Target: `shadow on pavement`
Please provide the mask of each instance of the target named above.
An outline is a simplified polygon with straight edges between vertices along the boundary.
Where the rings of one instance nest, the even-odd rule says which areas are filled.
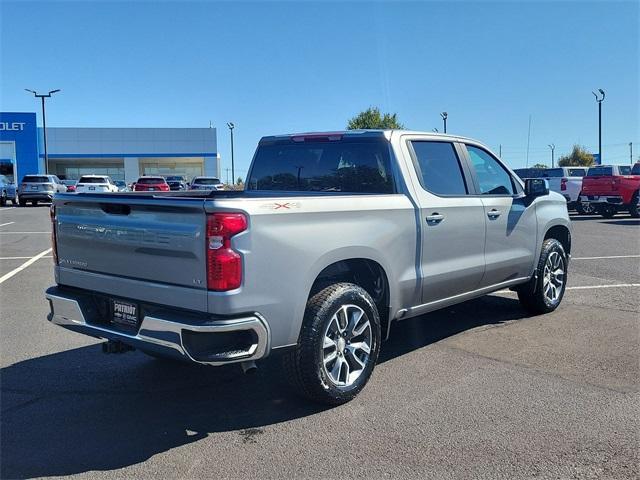
[[[615,225],[635,226],[639,226],[640,224],[640,220],[638,219],[632,219],[630,218],[628,219],[611,220],[602,222],[600,223]]]
[[[238,442],[245,443],[270,425],[316,414],[328,408],[299,399],[287,387],[277,358],[266,359],[256,374],[244,377],[237,366],[215,368],[154,360],[138,352],[119,355],[103,355],[98,344],[22,361],[1,370],[2,408],[0,466],[0,478],[16,478],[66,475],[92,471],[112,470],[140,463],[155,455],[202,439],[215,432],[235,432]],[[388,362],[399,356],[472,328],[523,318],[525,314],[514,298],[486,297],[395,325],[390,340],[383,345],[380,362]],[[234,441],[227,436],[224,441]]]

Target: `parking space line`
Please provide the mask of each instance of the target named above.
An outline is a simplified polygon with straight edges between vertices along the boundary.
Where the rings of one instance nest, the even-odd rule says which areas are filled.
[[[22,231],[20,232],[0,232],[0,235],[23,234],[51,234],[51,231],[38,231],[26,232]]]
[[[612,256],[605,256],[583,257],[572,257],[571,260],[590,260],[609,259],[613,259],[634,258],[640,258],[640,255],[614,255]]]
[[[8,222],[6,223],[0,224],[0,228],[1,227],[9,225],[16,223],[14,222]]]
[[[29,259],[33,257],[29,256],[16,256],[14,257],[0,257],[0,260],[12,260]],[[40,258],[54,258],[51,255],[42,257]]]
[[[46,250],[31,258],[20,266],[8,273],[0,277],[0,284],[1,284],[29,266],[52,251],[52,247]]]

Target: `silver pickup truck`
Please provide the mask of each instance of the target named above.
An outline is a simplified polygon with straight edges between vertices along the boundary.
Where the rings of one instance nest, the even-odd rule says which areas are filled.
[[[315,400],[336,405],[350,400],[363,388],[372,374],[382,342],[393,323],[509,287],[516,291],[523,306],[533,313],[551,312],[562,302],[572,241],[565,198],[549,191],[546,179],[521,180],[482,144],[466,138],[409,131],[349,131],[263,137],[259,144],[242,191],[174,192],[56,195],[52,210],[56,286],[47,289],[51,322],[77,332],[109,340],[102,347],[110,353],[135,348],[149,354],[217,366],[239,361],[245,370],[254,369],[256,360],[281,352],[285,370],[300,392]]]

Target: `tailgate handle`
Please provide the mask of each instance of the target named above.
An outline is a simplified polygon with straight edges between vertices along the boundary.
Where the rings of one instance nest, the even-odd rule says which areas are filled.
[[[124,204],[100,204],[101,208],[104,212],[108,214],[121,215],[129,215],[131,211],[131,206]]]

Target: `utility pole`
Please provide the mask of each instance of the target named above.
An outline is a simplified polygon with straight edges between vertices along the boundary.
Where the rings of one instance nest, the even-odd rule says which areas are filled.
[[[45,104],[45,98],[49,98],[55,93],[60,92],[60,89],[53,90],[48,92],[48,94],[38,94],[35,90],[25,89],[26,91],[34,94],[34,97],[41,99],[42,111],[43,132],[44,152],[44,156],[45,174],[49,173],[48,157],[47,146],[47,138]]]
[[[528,130],[527,144],[526,157],[526,166],[528,169],[529,155],[530,140],[531,126],[531,122],[532,118],[530,113],[529,117]]]
[[[444,133],[447,133],[447,123],[448,113],[446,112],[442,112],[441,114],[442,120],[443,118]]]
[[[230,130],[231,140],[231,165],[232,177],[235,185],[235,180],[234,159],[234,137],[233,132],[235,125],[231,122],[227,123],[227,125]]]
[[[499,148],[499,158],[502,158],[502,146],[500,143]]]
[[[631,142],[629,142],[630,154],[630,163],[633,164],[633,143]]]
[[[599,160],[599,164],[602,164],[603,159],[602,158],[602,134],[601,136],[602,131],[601,126],[602,128],[602,103],[605,98],[605,93],[602,89],[598,89],[600,96],[596,93],[592,92],[595,97],[596,101],[598,105],[598,130]]]
[[[548,145],[551,150],[551,168],[554,168],[555,164],[554,163],[554,156],[555,144],[550,144]]]

